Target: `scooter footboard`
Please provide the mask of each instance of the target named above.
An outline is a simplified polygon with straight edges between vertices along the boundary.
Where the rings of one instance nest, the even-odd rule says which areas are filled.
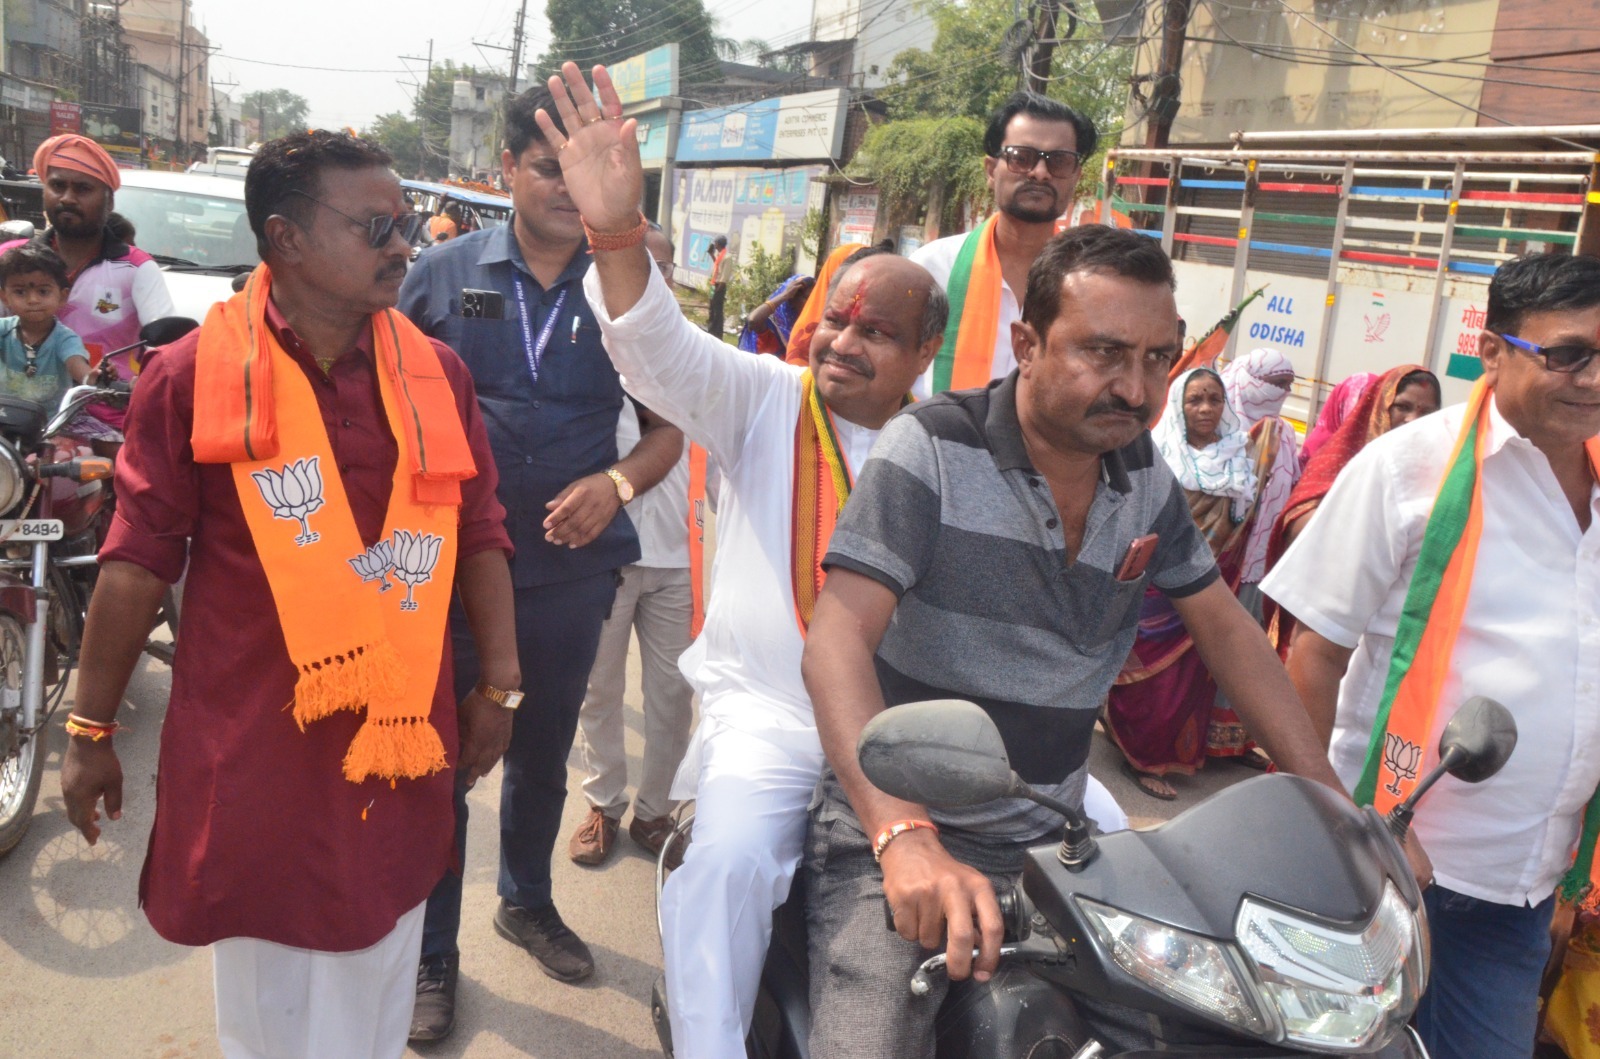
[[[977,1056],[995,1059],[1070,1059],[1090,1036],[1068,991],[1032,973],[1028,968],[1003,962],[987,984],[969,980],[953,983],[936,1019],[937,1059],[970,1059]]]

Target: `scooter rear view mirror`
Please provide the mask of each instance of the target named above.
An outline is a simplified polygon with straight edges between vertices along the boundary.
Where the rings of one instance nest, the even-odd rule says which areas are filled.
[[[1450,775],[1467,783],[1478,783],[1490,778],[1503,768],[1517,745],[1518,731],[1514,718],[1502,704],[1480,695],[1471,699],[1451,718],[1442,732],[1439,747],[1440,758]]]
[[[1469,700],[1454,714],[1441,733],[1438,762],[1417,784],[1405,801],[1391,808],[1386,821],[1390,831],[1399,841],[1404,841],[1417,805],[1430,788],[1446,773],[1468,783],[1482,782],[1500,771],[1514,751],[1518,736],[1515,720],[1503,705],[1486,697],[1478,696]]]
[[[866,776],[876,787],[893,796],[937,808],[973,806],[1007,796],[1013,790],[1013,774],[1001,735],[985,711],[972,703],[959,700],[934,700],[900,705],[883,711],[866,725],[858,742],[857,757]]]
[[[153,348],[166,345],[176,341],[199,326],[195,320],[183,317],[171,316],[154,320],[144,326],[139,333],[142,344]]]

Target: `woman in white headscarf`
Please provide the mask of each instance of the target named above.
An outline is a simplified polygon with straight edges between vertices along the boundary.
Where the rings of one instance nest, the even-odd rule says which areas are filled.
[[[1217,688],[1166,595],[1151,588],[1143,601],[1135,645],[1106,702],[1106,729],[1127,759],[1127,768],[1141,788],[1153,797],[1169,801],[1176,793],[1163,777],[1169,774],[1191,774],[1204,764],[1209,723]],[[1226,582],[1236,590],[1258,488],[1249,437],[1227,399],[1221,377],[1208,368],[1186,371],[1169,388],[1167,410],[1151,433],[1157,448],[1184,490],[1192,516],[1211,547]]]
[[[1259,621],[1263,616],[1263,599],[1258,585],[1265,575],[1272,529],[1289,501],[1301,473],[1298,436],[1292,425],[1279,414],[1295,378],[1293,364],[1284,354],[1272,348],[1257,348],[1227,365],[1221,372],[1229,403],[1248,432],[1258,487],[1243,556],[1238,596],[1241,602]],[[1215,757],[1232,757],[1255,767],[1265,767],[1268,761],[1251,739],[1225,695],[1219,692],[1207,735],[1208,755]]]

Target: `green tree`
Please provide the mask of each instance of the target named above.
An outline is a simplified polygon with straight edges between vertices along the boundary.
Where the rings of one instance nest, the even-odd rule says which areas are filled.
[[[241,97],[242,116],[246,119],[255,118],[260,122],[260,138],[265,141],[307,129],[309,103],[304,97],[285,89],[251,91]]]
[[[380,145],[394,157],[394,169],[403,176],[411,177],[424,170],[422,163],[421,131],[418,122],[413,118],[397,111],[378,116],[361,135]]]
[[[551,31],[550,47],[536,63],[540,79],[558,71],[561,63],[571,59],[586,71],[596,63],[610,64],[666,44],[679,43],[680,80],[686,84],[721,81],[715,21],[701,0],[550,0],[546,9]]]
[[[986,200],[988,194],[982,171],[982,136],[989,114],[1021,85],[1023,50],[1029,39],[1029,25],[1020,23],[1010,0],[929,0],[926,7],[938,30],[930,50],[910,49],[897,56],[887,72],[891,83],[879,92],[888,107],[891,120],[870,130],[849,170],[850,177],[874,180],[883,192],[892,220],[913,223],[924,214],[944,232],[955,231],[963,205]],[[1132,48],[1103,40],[1094,28],[1081,26],[1053,51],[1048,93],[1092,119],[1099,131],[1101,148],[1084,163],[1079,195],[1092,195],[1104,148],[1119,136],[1133,59]]]

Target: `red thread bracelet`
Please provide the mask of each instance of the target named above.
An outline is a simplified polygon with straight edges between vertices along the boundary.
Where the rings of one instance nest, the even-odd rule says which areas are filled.
[[[591,251],[610,251],[626,249],[642,244],[649,227],[648,221],[640,210],[637,225],[630,229],[622,232],[599,232],[591,229],[580,215],[580,220]]]

